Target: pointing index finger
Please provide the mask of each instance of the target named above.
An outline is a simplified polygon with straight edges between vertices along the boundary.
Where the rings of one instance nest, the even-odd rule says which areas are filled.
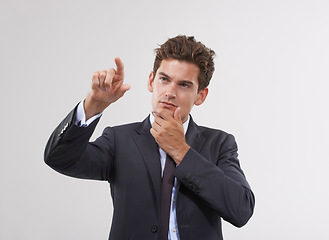
[[[117,67],[116,73],[119,75],[122,75],[123,77],[124,73],[124,65],[120,58],[118,57],[115,58],[115,63]]]

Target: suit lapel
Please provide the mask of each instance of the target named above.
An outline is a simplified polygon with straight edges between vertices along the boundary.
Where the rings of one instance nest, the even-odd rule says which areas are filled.
[[[190,120],[188,128],[186,135],[186,141],[189,146],[198,152],[200,152],[201,149],[205,141],[205,137],[201,136],[201,134],[199,134],[198,126],[197,125],[193,120],[191,116],[190,115]]]
[[[139,149],[143,159],[147,167],[150,177],[152,181],[154,192],[157,204],[161,203],[160,202],[161,186],[161,170],[160,157],[159,153],[158,146],[150,132],[151,125],[149,121],[149,116],[140,124],[136,130],[137,134],[134,136],[134,140]]]
[[[135,142],[139,149],[141,154],[149,173],[153,185],[154,193],[158,207],[160,207],[161,187],[161,170],[160,157],[159,153],[158,146],[150,132],[151,125],[149,121],[149,117],[147,117],[136,129],[137,134],[133,137]],[[186,135],[186,141],[188,145],[198,152],[200,151],[206,139],[199,134],[198,127],[191,117]]]

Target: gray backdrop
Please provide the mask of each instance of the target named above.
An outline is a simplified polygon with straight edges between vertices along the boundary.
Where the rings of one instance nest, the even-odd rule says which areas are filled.
[[[238,142],[241,164],[256,195],[256,209],[253,217],[245,227],[238,229],[226,223],[223,228],[225,239],[328,239],[328,193],[327,156],[329,129],[328,99],[329,33],[329,2],[313,0],[222,0],[214,1],[204,0],[170,1],[145,0],[135,1],[82,1],[0,0],[0,9],[1,145],[0,176],[0,240],[10,240],[107,239],[111,221],[112,207],[107,182],[79,180],[61,175],[46,166],[43,161],[44,146],[52,131],[66,114],[88,93],[93,72],[114,66],[114,57],[120,56],[125,63],[126,81],[133,87],[125,96],[105,112],[92,138],[99,135],[105,126],[142,120],[151,111],[150,95],[146,87],[148,77],[154,58],[153,49],[171,37],[181,34],[193,35],[217,52],[215,73],[211,83],[208,98],[202,106],[193,108],[192,114],[198,124],[225,130],[235,135]]]

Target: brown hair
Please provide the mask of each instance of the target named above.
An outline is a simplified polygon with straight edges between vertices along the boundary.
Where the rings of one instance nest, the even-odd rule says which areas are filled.
[[[169,39],[163,44],[159,48],[155,49],[156,56],[155,58],[153,70],[154,76],[160,65],[162,60],[167,59],[175,59],[180,61],[184,61],[195,64],[199,67],[200,71],[198,78],[199,86],[198,91],[202,90],[208,86],[211,78],[215,69],[214,62],[215,52],[200,42],[197,42],[193,36],[178,35],[178,36]]]

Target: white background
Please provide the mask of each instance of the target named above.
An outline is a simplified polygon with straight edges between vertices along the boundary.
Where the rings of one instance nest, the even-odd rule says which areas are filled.
[[[153,66],[154,54],[153,49],[171,37],[181,34],[192,35],[216,51],[216,70],[211,83],[208,98],[202,106],[193,108],[192,114],[197,124],[222,129],[235,135],[238,143],[241,164],[256,196],[255,214],[245,227],[238,229],[224,222],[224,239],[329,239],[327,228],[329,211],[328,170],[329,115],[328,111],[329,21],[329,2],[325,0],[221,0],[215,1],[203,0],[173,1],[169,0],[111,1],[82,1],[0,0],[0,101],[1,105],[0,214],[0,240],[10,240],[107,239],[111,222],[112,206],[107,182],[79,180],[63,176],[46,166],[43,161],[43,153],[46,142],[52,131],[73,107],[89,92],[92,72],[114,67],[114,57],[120,56],[125,63],[126,80],[132,87],[126,95],[105,112],[92,138],[99,135],[105,126],[143,120],[151,109],[151,96],[146,87],[148,76]]]

